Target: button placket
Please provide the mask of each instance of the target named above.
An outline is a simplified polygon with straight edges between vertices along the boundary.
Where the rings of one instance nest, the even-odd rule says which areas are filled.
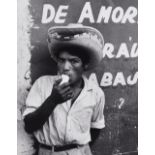
[[[70,124],[70,109],[67,115],[67,119],[66,122],[67,120],[66,125],[65,138],[65,142],[69,141],[70,139],[70,135],[69,137],[71,129]]]

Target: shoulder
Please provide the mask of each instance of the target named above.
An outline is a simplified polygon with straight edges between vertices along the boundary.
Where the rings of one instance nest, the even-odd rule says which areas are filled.
[[[40,82],[48,81],[55,80],[53,79],[57,76],[49,75],[45,75],[40,77],[35,81]]]
[[[98,97],[104,96],[104,92],[102,88],[97,84],[93,81],[89,80],[89,86],[92,90],[94,94]]]
[[[95,85],[94,93],[96,97],[97,102],[98,101],[100,101],[103,100],[101,101],[105,100],[105,96],[104,91],[100,88],[102,87],[96,86]]]
[[[49,86],[53,86],[55,79],[56,76],[48,75],[44,75],[46,76],[42,76],[35,80],[35,81],[32,86],[32,88],[36,88],[40,90],[45,89],[43,88],[48,88]]]
[[[91,89],[92,95],[94,97],[95,101],[96,105],[95,103],[96,107],[98,105],[104,105],[105,103],[105,96],[104,92],[100,86],[96,83],[93,81],[89,81],[89,85]]]
[[[34,84],[38,83],[36,84],[41,85],[48,83],[46,84],[51,83],[53,83],[55,81],[55,77],[57,76],[48,75],[44,75],[46,76],[42,76],[37,79],[34,83]]]

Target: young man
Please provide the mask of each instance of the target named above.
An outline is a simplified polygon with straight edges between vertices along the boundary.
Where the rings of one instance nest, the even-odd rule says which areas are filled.
[[[92,155],[88,144],[92,141],[93,142],[98,137],[100,129],[105,127],[103,111],[104,110],[105,98],[103,91],[94,83],[86,78],[84,74],[87,71],[98,65],[102,57],[103,39],[101,33],[92,27],[73,25],[71,26],[62,26],[50,28],[48,32],[48,44],[50,53],[53,59],[57,62],[58,72],[58,76],[43,76],[36,80],[27,98],[26,105],[26,109],[23,115],[24,115],[25,128],[28,133],[34,133],[35,136],[39,143],[39,155]],[[62,80],[61,75],[65,74],[69,77],[69,81],[60,85]]]

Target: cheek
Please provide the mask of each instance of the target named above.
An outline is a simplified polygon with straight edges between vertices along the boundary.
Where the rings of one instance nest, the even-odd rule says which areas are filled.
[[[63,68],[61,64],[57,64],[57,67],[58,71],[62,72]]]
[[[74,74],[78,77],[80,77],[83,73],[84,70],[83,70],[82,66],[76,66],[75,68],[74,66],[73,72],[74,70]]]

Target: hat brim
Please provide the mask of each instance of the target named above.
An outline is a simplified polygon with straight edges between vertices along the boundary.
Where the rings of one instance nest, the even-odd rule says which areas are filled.
[[[92,39],[86,38],[82,38],[78,37],[80,38],[74,38],[66,40],[61,40],[53,38],[50,38],[50,42],[48,44],[49,50],[52,57],[56,62],[57,60],[57,58],[55,56],[57,52],[61,50],[69,47],[72,48],[72,47],[77,49],[78,47],[80,50],[84,50],[82,52],[89,58],[89,62],[87,70],[90,70],[94,68],[98,65],[102,58],[102,48]],[[85,32],[95,31],[95,33],[101,33],[95,29],[89,27],[79,28],[73,28],[71,29],[67,28],[63,27],[65,28],[57,28],[51,29],[54,31],[63,34],[68,35],[79,34]],[[102,36],[103,35],[99,34],[101,37],[102,41],[104,41]]]

